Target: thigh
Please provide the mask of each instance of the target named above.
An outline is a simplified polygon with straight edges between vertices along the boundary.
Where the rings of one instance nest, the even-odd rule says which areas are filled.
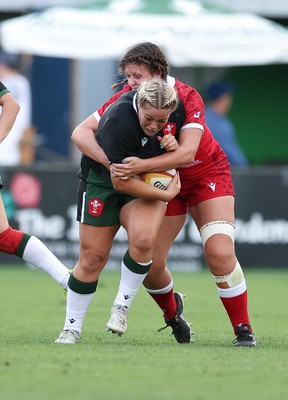
[[[121,208],[120,215],[120,220],[121,224],[126,230],[129,236],[129,240],[133,240],[135,237],[134,235],[140,234],[142,232],[148,232],[152,233],[156,235],[159,229],[163,219],[166,209],[166,204],[161,201],[157,201],[142,199],[136,199],[131,201]]]
[[[114,237],[119,229],[119,225],[115,226],[102,227],[98,227],[91,225],[80,223],[80,251],[79,260],[75,268],[73,273],[77,279],[84,281],[96,280],[104,267],[108,260]]]
[[[235,216],[234,215],[234,205],[235,201],[233,196],[221,196],[223,197],[218,197],[204,201],[196,205],[189,208],[191,214],[199,230],[204,224],[214,221],[221,220],[228,221],[234,223]]]
[[[185,222],[186,218],[186,213],[181,215],[173,216],[169,217],[165,216],[159,229],[156,242],[154,247],[153,254],[153,262],[147,276],[144,281],[144,287],[153,290],[166,287],[170,283],[172,278],[170,273],[167,267],[167,259],[169,251],[174,241],[181,230]]]
[[[165,216],[159,229],[156,242],[154,247],[153,262],[153,268],[161,265],[165,267],[168,253],[174,241],[181,230],[185,222],[186,218],[186,213],[181,215],[173,216]]]
[[[113,239],[119,228],[119,225],[113,226],[101,227],[80,223],[80,251],[84,252],[88,251],[92,253],[109,253]]]

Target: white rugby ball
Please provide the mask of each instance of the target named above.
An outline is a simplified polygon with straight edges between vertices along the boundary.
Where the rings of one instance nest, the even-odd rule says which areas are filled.
[[[145,172],[141,174],[140,175],[140,179],[153,186],[162,190],[166,190],[172,179],[176,173],[176,169],[172,169],[170,170],[159,172]]]

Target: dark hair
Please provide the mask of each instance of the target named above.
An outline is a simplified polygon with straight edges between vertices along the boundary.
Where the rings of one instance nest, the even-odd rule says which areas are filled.
[[[235,85],[229,82],[221,81],[218,81],[214,82],[208,87],[207,92],[207,99],[208,101],[212,101],[216,100],[226,94],[230,94],[231,95],[234,93],[235,89]]]
[[[118,70],[120,74],[123,74],[125,69],[127,65],[132,64],[145,64],[149,70],[152,75],[156,74],[160,74],[162,79],[166,79],[168,72],[168,63],[166,57],[162,51],[157,45],[150,42],[143,42],[137,44],[130,47],[126,53],[118,63]],[[114,88],[126,81],[126,78],[124,81],[119,83],[120,84],[113,85]]]

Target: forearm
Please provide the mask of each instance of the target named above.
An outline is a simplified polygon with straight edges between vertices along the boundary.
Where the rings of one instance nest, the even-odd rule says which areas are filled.
[[[10,94],[5,94],[3,97],[5,96],[5,101],[2,106],[2,111],[0,119],[0,143],[4,140],[12,128],[16,119],[18,113],[20,109],[20,107],[18,104]]]
[[[126,180],[122,180],[115,176],[112,178],[112,182],[113,186],[117,191],[125,193],[135,197],[142,198],[150,200],[158,200],[167,202],[171,200],[171,195],[165,191],[150,185],[144,182],[139,179],[133,178]]]
[[[128,157],[120,164],[113,164],[112,168],[115,175],[123,178],[140,174],[142,172],[157,172],[180,167],[193,162],[202,136],[202,131],[198,129],[184,129],[179,140],[179,148],[176,150],[167,152],[159,156],[147,159],[141,159],[137,157]]]
[[[80,125],[74,129],[72,133],[71,138],[81,152],[92,159],[103,164],[109,170],[109,161],[106,155],[101,147],[100,147],[95,139],[94,132],[91,128],[84,127]]]
[[[196,151],[192,153],[191,149],[183,148],[185,147],[180,147],[179,149],[173,152],[168,152],[159,156],[148,159],[141,160],[141,166],[143,171],[148,172],[152,172],[163,171],[168,170],[174,168],[176,169],[193,161]]]
[[[143,161],[143,166],[146,172],[154,172],[166,170],[173,168],[177,169],[177,168],[191,163],[194,159],[199,146],[200,142],[203,132],[199,129],[184,129],[180,132],[179,145],[180,145],[178,149],[174,151],[167,152],[160,156],[151,158]]]

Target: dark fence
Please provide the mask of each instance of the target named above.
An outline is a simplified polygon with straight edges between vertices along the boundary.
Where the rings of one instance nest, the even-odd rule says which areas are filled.
[[[8,216],[12,226],[34,235],[43,241],[66,266],[73,267],[78,259],[79,246],[78,233],[78,223],[75,218],[78,180],[77,175],[77,168],[71,167],[37,165],[29,168],[2,168],[1,174],[4,185],[2,192]],[[243,170],[234,169],[233,174],[236,193],[236,247],[239,260],[244,267],[287,267],[288,241],[288,167],[253,167]],[[169,257],[169,267],[173,270],[192,271],[202,268],[205,264],[199,234],[191,218],[188,217],[185,225],[175,241]],[[107,267],[113,269],[118,268],[122,257],[127,248],[127,238],[124,230],[120,230],[115,239],[109,262]],[[0,264],[22,262],[17,257],[0,254]]]

